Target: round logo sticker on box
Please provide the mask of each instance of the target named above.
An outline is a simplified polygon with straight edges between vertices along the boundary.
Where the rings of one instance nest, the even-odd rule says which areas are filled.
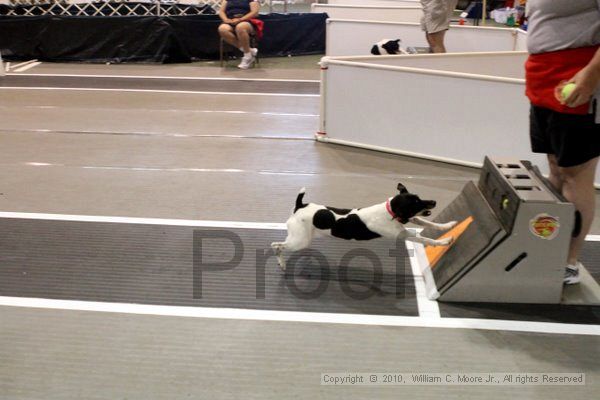
[[[537,214],[534,218],[530,220],[530,225],[529,227],[532,234],[540,238],[548,240],[552,240],[557,236],[559,232],[560,224],[558,218],[547,214]]]

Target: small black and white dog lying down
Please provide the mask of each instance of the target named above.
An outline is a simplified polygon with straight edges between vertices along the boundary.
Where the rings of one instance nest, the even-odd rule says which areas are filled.
[[[401,49],[400,44],[401,40],[399,39],[394,40],[388,39],[384,39],[372,46],[371,50],[371,54],[376,55],[390,55],[404,53]]]
[[[450,245],[452,241],[451,237],[439,240],[423,237],[405,228],[404,224],[409,222],[442,231],[450,229],[455,226],[457,222],[453,221],[443,224],[435,223],[422,218],[431,215],[431,210],[436,206],[436,202],[432,200],[422,200],[415,194],[410,193],[402,184],[398,184],[398,194],[384,202],[366,208],[354,209],[341,209],[310,203],[302,203],[305,192],[304,188],[299,192],[293,213],[287,221],[287,239],[283,242],[275,242],[270,245],[275,251],[281,268],[285,269],[286,264],[283,255],[283,251],[298,251],[308,247],[313,239],[315,233],[321,233],[348,240],[369,240],[377,238],[403,239],[427,245],[440,246]]]

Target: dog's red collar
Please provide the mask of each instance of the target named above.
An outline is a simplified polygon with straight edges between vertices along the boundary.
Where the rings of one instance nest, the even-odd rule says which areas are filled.
[[[390,199],[389,198],[386,202],[386,208],[387,212],[391,215],[393,220],[398,220],[399,218],[393,211],[391,207]]]

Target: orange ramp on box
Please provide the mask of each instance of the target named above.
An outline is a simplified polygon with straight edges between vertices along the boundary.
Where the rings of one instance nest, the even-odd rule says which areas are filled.
[[[430,268],[433,268],[435,265],[450,248],[452,245],[448,246],[426,246],[425,251],[429,264]],[[468,227],[474,220],[472,216],[470,216],[464,220],[438,238],[439,239],[443,239],[449,237],[453,237],[454,242],[463,234]]]

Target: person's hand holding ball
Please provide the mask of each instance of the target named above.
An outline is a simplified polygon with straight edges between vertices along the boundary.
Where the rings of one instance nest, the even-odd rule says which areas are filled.
[[[590,68],[586,67],[581,70],[572,78],[570,80],[561,82],[555,89],[555,95],[557,99],[561,104],[574,108],[589,102],[592,96],[600,84],[600,74],[598,71],[594,71]]]

